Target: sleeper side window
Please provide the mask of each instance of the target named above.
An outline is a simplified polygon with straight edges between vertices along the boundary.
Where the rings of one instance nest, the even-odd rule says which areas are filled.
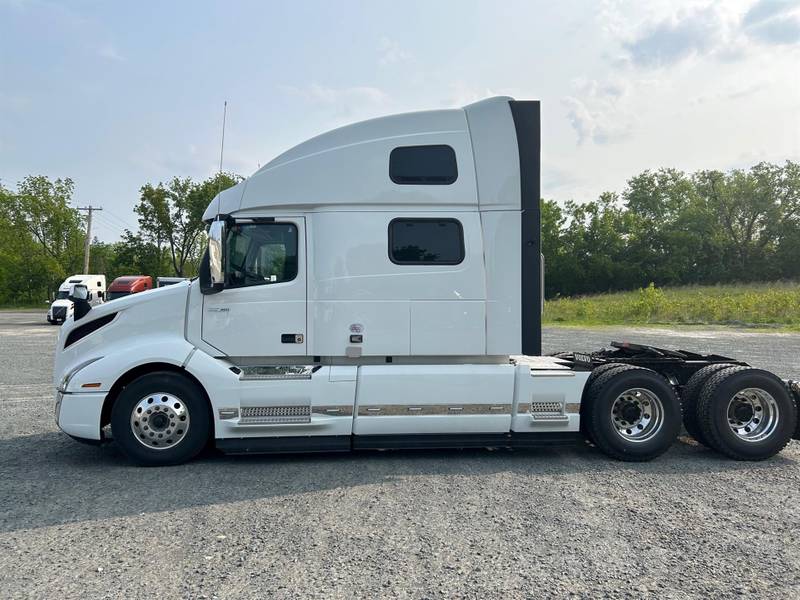
[[[298,228],[292,223],[237,223],[231,227],[227,237],[226,287],[240,287],[287,282],[292,280],[297,276],[298,266]]]
[[[410,146],[394,148],[390,154],[390,178],[395,184],[410,185],[448,185],[455,182],[458,175],[456,157],[453,148],[447,145],[427,145],[425,146]]]
[[[462,262],[465,255],[463,228],[458,220],[450,218],[396,218],[389,223],[389,257],[393,263],[401,265],[454,265]]]

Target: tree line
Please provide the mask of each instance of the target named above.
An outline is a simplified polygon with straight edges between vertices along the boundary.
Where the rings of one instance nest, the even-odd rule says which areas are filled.
[[[82,272],[86,222],[83,215],[71,205],[75,184],[69,179],[52,180],[44,176],[27,176],[13,191],[0,184],[0,305],[39,304],[50,298],[61,282],[68,276]],[[167,182],[144,185],[134,209],[138,222],[138,230],[124,229],[120,241],[107,243],[94,239],[91,247],[89,272],[106,274],[108,282],[121,275],[145,274],[153,277],[168,276],[190,277],[195,276],[205,244],[205,227],[201,218],[207,206],[217,193],[241,181],[243,177],[230,173],[221,173],[200,182],[176,177]]]
[[[638,288],[653,282],[659,286],[800,278],[800,164],[788,161],[782,165],[760,163],[747,170],[682,172],[674,169],[647,170],[630,179],[622,193],[606,192],[590,202],[542,200],[542,244],[546,262],[545,290],[548,298]],[[74,184],[69,178],[52,180],[44,176],[28,176],[12,190],[0,184],[0,305],[43,303],[66,276],[82,271],[85,218],[72,204]],[[237,174],[221,173],[200,182],[177,177],[165,182],[143,185],[135,208],[138,230],[125,229],[120,241],[108,243],[93,240],[89,272],[106,274],[109,282],[119,275],[195,276],[206,241],[202,213],[217,193],[243,180]]]
[[[622,193],[605,192],[596,200],[584,203],[569,201],[562,206],[551,200],[542,201],[542,244],[546,262],[545,292],[548,298],[641,288],[653,283],[660,286],[796,279],[800,278],[800,164],[788,161],[782,165],[759,163],[748,170],[714,171],[704,170],[689,174],[673,169],[646,171],[630,179]]]

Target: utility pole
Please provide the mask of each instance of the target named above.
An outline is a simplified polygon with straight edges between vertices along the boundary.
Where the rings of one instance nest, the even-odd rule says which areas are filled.
[[[101,211],[103,207],[93,207],[90,205],[86,207],[78,207],[77,210],[83,211],[87,211],[88,215],[84,251],[84,264],[83,273],[86,274],[89,272],[89,261],[90,253],[91,235],[92,215],[93,211]]]

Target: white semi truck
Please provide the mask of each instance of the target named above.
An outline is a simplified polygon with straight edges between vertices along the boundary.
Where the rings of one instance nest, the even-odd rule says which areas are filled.
[[[106,290],[106,280],[105,275],[97,274],[77,274],[66,278],[57,291],[54,300],[48,309],[46,318],[49,323],[54,324],[64,323],[69,318],[73,316],[73,303],[69,298],[70,291],[75,284],[80,284],[86,286],[88,293],[88,300],[91,305],[96,305],[103,302]]]
[[[211,442],[226,453],[446,447],[527,447],[587,440],[610,456],[639,462],[661,455],[678,436],[682,419],[695,438],[734,459],[762,459],[778,453],[797,432],[797,397],[779,377],[730,358],[626,344],[588,354],[568,353],[541,357],[542,262],[540,252],[540,103],[494,97],[459,109],[401,114],[350,125],[313,138],[280,155],[244,182],[220,193],[208,207],[209,244],[198,279],[120,299],[68,319],[60,333],[55,360],[56,420],[61,429],[76,439],[98,443],[112,439],[133,462],[148,466],[189,461]],[[74,293],[79,303],[87,291],[78,286]]]

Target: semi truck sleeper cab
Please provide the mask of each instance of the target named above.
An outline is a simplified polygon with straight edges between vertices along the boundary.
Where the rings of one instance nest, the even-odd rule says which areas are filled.
[[[734,459],[762,459],[776,454],[797,434],[797,385],[731,358],[625,344],[588,354],[541,355],[542,269],[540,233],[540,103],[493,97],[460,109],[401,114],[357,123],[315,137],[278,156],[245,181],[220,193],[205,211],[210,237],[198,279],[115,300],[66,321],[59,335],[55,363],[56,421],[73,438],[96,443],[113,439],[131,461],[145,465],[176,464],[192,458],[211,441],[224,452],[342,451],[373,448],[526,447],[586,440],[610,456],[623,460],[646,461],[664,453],[678,436],[682,421],[697,440]],[[86,290],[74,289],[78,303]]]

